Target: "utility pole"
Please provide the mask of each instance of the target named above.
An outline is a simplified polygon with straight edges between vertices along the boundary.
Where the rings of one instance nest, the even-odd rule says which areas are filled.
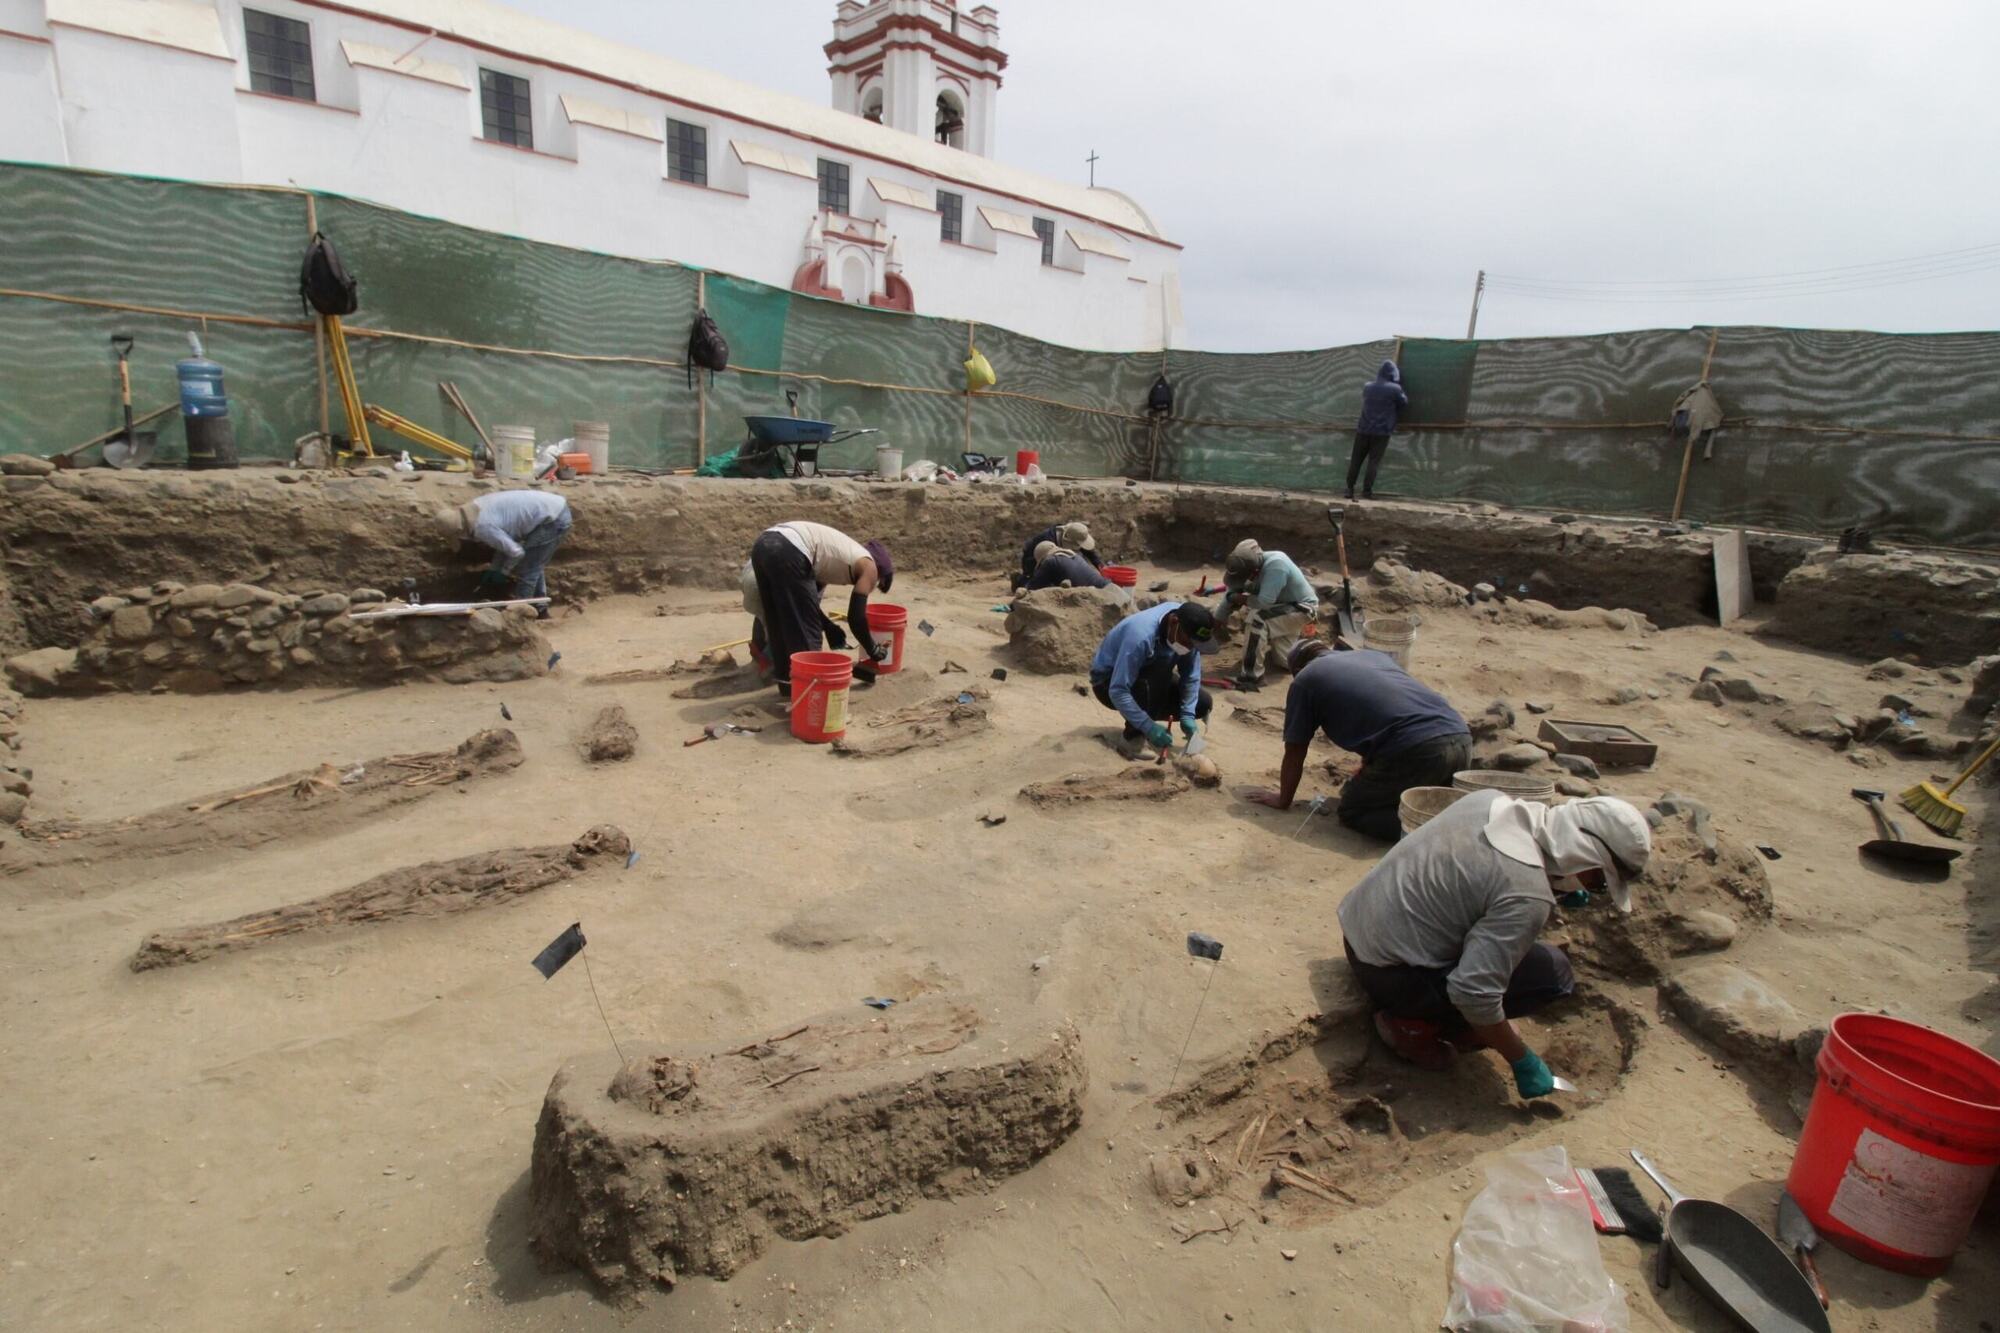
[[[1478,271],[1466,336],[1469,341],[1476,337],[1476,327],[1479,310],[1484,288],[1486,275],[1483,269]]]
[[[1095,165],[1100,159],[1093,147],[1089,156],[1086,160],[1090,170],[1089,181],[1090,186],[1094,189],[1094,179]]]

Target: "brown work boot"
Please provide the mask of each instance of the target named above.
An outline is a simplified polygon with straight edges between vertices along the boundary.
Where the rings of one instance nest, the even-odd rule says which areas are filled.
[[[1443,1038],[1442,1028],[1437,1024],[1421,1020],[1395,1018],[1382,1011],[1377,1011],[1374,1016],[1375,1029],[1386,1045],[1401,1059],[1433,1072],[1440,1072],[1451,1067],[1458,1052]]]

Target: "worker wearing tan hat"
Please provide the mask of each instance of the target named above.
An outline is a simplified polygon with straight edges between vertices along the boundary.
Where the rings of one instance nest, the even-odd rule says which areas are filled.
[[[440,528],[453,536],[485,545],[494,551],[493,563],[481,578],[482,589],[498,592],[511,585],[511,597],[518,599],[548,596],[545,569],[573,524],[570,507],[564,496],[537,489],[509,489],[485,495],[439,515]],[[544,619],[549,614],[545,605],[538,612]]]
[[[1097,545],[1086,524],[1078,520],[1054,525],[1030,537],[1023,545],[1019,575],[1013,579],[1013,586],[1018,590],[1033,578],[1038,564],[1036,548],[1043,542],[1052,542],[1058,547],[1077,554],[1094,569],[1102,569],[1102,559],[1098,552]]]

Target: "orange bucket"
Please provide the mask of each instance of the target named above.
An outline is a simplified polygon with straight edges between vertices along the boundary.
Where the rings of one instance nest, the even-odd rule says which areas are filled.
[[[569,468],[580,475],[589,474],[593,471],[592,464],[592,456],[586,452],[561,453],[557,458],[558,466]]]
[[[867,621],[871,637],[879,643],[886,637],[890,645],[889,655],[878,665],[879,673],[887,675],[898,671],[902,668],[908,618],[908,609],[899,605],[870,603],[866,609]]]
[[[853,662],[846,653],[813,651],[793,653],[791,657],[791,688],[790,729],[795,738],[814,743],[830,742],[843,736],[846,728],[848,693],[852,678]]]
[[[1102,566],[1100,572],[1104,578],[1114,585],[1126,588],[1135,588],[1138,578],[1137,567],[1110,564]]]

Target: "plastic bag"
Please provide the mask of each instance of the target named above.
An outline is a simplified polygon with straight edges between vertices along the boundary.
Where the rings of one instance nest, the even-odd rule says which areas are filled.
[[[1486,1187],[1471,1201],[1453,1248],[1450,1298],[1443,1322],[1446,1328],[1474,1333],[1625,1333],[1629,1326],[1624,1296],[1604,1268],[1587,1201],[1562,1148],[1555,1147],[1509,1154],[1488,1169]]]
[[[975,392],[996,385],[997,378],[989,360],[975,348],[968,359],[964,362],[966,373],[968,392]]]

